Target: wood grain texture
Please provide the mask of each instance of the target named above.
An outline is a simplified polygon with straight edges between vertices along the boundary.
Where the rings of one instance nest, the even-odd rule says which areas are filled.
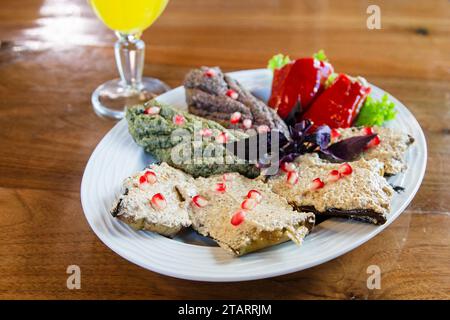
[[[270,56],[278,52],[289,53],[292,57],[308,55],[323,47],[337,70],[365,77],[403,101],[418,119],[426,134],[429,151],[427,174],[419,193],[404,214],[377,237],[342,257],[308,270],[276,278],[242,283],[194,283],[152,273],[128,262],[105,247],[90,229],[81,210],[79,190],[84,167],[93,149],[115,122],[95,116],[90,105],[90,94],[97,85],[116,76],[112,46],[115,37],[95,18],[85,0],[7,0],[2,2],[0,16],[0,299],[97,298],[130,299],[210,298],[369,299],[378,298],[415,299],[450,298],[450,203],[448,199],[450,187],[450,36],[450,5],[448,1],[378,1],[382,14],[382,30],[367,30],[366,23],[368,1],[220,0],[172,0],[163,15],[143,36],[147,44],[145,73],[161,79],[173,86],[178,86],[189,68],[201,65],[218,65],[227,71],[263,67]],[[80,265],[82,272],[82,290],[67,290],[66,285],[66,267],[72,264]],[[383,285],[380,290],[368,290],[366,268],[372,264],[380,265]]]

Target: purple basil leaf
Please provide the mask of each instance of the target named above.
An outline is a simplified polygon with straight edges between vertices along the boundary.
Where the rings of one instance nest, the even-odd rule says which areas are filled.
[[[276,133],[275,132],[273,129],[272,131],[268,132],[272,135],[276,134],[277,132],[278,136],[279,146],[282,147],[286,145],[286,144],[290,142],[290,139],[283,134],[284,133],[280,131],[276,131]],[[271,139],[270,141],[272,141]]]
[[[305,138],[305,141],[313,143],[318,146],[321,150],[326,149],[329,144],[331,140],[331,129],[327,126],[326,125],[318,127],[314,133]]]
[[[296,153],[291,153],[287,155],[286,155],[281,158],[279,162],[281,163],[288,162],[293,162],[297,157],[301,155],[302,154]]]
[[[331,161],[337,162],[341,162],[352,161],[358,158],[366,148],[368,143],[377,135],[375,133],[371,135],[357,136],[342,140],[336,143],[332,144],[326,148],[321,150],[321,156]]]

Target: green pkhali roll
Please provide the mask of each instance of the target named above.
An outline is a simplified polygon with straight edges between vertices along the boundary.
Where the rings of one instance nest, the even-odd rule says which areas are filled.
[[[138,145],[142,146],[145,151],[153,155],[158,161],[166,163],[196,177],[208,177],[212,175],[230,172],[237,172],[252,179],[260,174],[260,170],[253,164],[238,158],[226,149],[223,142],[232,142],[249,137],[245,133],[226,129],[216,122],[198,117],[153,100],[142,105],[138,105],[128,108],[126,112],[126,117],[130,134]]]

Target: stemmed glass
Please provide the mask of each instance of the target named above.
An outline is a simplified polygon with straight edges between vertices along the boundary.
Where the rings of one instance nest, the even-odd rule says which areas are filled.
[[[124,116],[124,107],[143,102],[170,89],[167,85],[158,79],[142,76],[143,72],[145,51],[145,43],[140,38],[142,32],[156,21],[165,8],[169,0],[88,0],[95,12],[107,27],[115,31],[118,39],[114,46],[116,63],[120,78],[108,81],[99,86],[93,93],[91,99],[93,107],[96,113],[103,116],[119,119]]]

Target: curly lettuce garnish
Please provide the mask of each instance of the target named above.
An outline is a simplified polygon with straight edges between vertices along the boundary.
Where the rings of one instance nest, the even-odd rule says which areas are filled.
[[[313,54],[313,58],[318,59],[316,60],[327,62],[328,60],[328,59],[323,49],[320,50],[316,53]]]
[[[389,99],[387,94],[384,94],[381,100],[377,100],[370,96],[368,96],[364,104],[361,109],[357,119],[354,124],[357,126],[373,126],[375,125],[380,126],[387,121],[395,119],[397,112],[395,109],[395,104],[391,101]]]
[[[286,55],[286,56],[280,53],[280,54],[275,55],[269,60],[267,68],[273,71],[276,69],[279,69],[283,67],[287,64],[291,62],[291,61],[290,57]]]

